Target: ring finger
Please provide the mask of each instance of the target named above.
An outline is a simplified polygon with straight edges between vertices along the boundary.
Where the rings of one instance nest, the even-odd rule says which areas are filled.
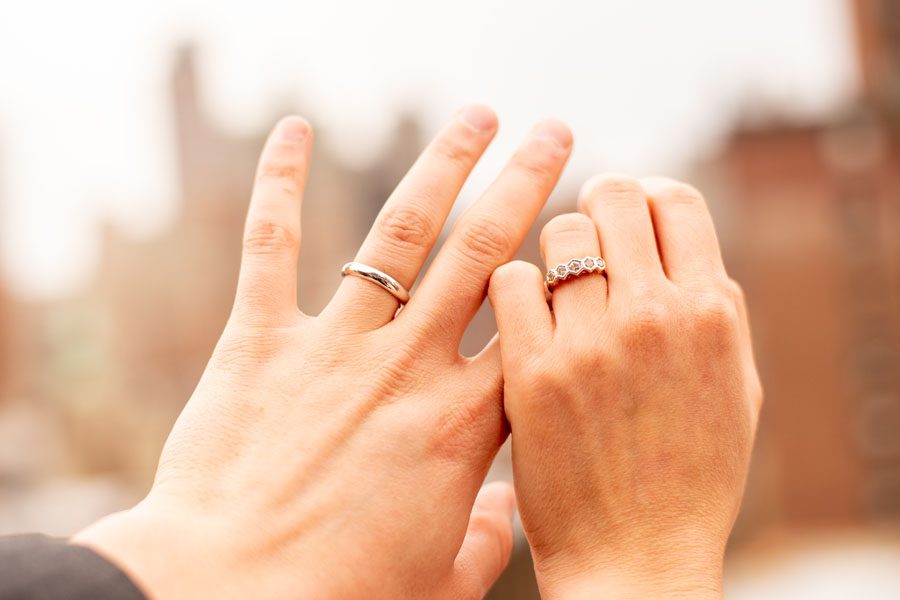
[[[384,205],[355,259],[391,276],[408,290],[413,284],[438,237],[452,205],[471,171],[497,131],[496,115],[486,107],[474,105],[461,110],[457,117],[443,129],[425,150]],[[391,294],[369,281],[354,277],[345,277],[332,303],[339,313],[354,315],[353,319],[361,329],[374,329],[390,321],[398,308],[398,302]],[[344,311],[348,304],[364,306],[366,310]]]
[[[600,255],[600,246],[596,227],[590,218],[582,214],[571,213],[557,216],[547,223],[541,232],[541,251],[547,271],[561,265],[568,265],[574,259],[582,261],[569,267],[597,269],[595,262]],[[606,306],[607,294],[606,278],[597,270],[591,272],[583,272],[576,276],[570,275],[552,287],[552,306],[557,324],[561,326],[583,323],[585,315],[592,314]],[[585,266],[583,260],[589,258]]]

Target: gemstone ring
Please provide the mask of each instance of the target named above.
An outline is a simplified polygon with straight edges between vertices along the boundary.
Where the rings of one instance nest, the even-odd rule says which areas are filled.
[[[568,279],[592,273],[602,273],[606,267],[605,261],[600,257],[590,257],[574,258],[564,263],[561,263],[555,266],[546,273],[545,280],[548,289],[552,291],[555,286]]]

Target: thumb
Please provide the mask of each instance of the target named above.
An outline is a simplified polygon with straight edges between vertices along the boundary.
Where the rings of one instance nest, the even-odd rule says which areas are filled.
[[[456,598],[483,598],[502,573],[510,559],[513,547],[513,529],[512,520],[516,510],[514,490],[509,483],[497,481],[485,485],[477,495],[469,521],[468,528],[454,565],[454,578],[457,590]]]

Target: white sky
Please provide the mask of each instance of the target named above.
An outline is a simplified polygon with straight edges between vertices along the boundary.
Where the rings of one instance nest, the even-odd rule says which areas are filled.
[[[17,292],[37,297],[63,293],[88,281],[95,260],[97,223],[106,218],[138,235],[150,235],[172,217],[177,202],[168,82],[173,50],[180,41],[194,40],[200,48],[200,75],[208,108],[223,126],[246,132],[263,127],[285,98],[301,98],[315,124],[329,128],[349,157],[361,161],[375,153],[397,110],[413,107],[435,129],[457,106],[474,100],[489,103],[500,113],[502,133],[462,195],[465,203],[484,185],[534,120],[544,116],[562,117],[575,131],[576,147],[566,177],[571,185],[592,171],[676,172],[723,134],[739,108],[754,103],[773,104],[801,115],[822,114],[845,100],[856,82],[845,0],[564,0],[483,0],[375,2],[371,0],[212,2],[177,0],[83,0],[79,2],[22,0],[0,4],[0,193],[3,272]]]

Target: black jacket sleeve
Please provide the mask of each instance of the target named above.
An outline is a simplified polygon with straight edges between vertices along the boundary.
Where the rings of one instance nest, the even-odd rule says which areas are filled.
[[[69,544],[64,540],[38,535],[0,536],[0,600],[107,600],[146,600],[145,596],[123,572],[110,562],[88,548]]]

